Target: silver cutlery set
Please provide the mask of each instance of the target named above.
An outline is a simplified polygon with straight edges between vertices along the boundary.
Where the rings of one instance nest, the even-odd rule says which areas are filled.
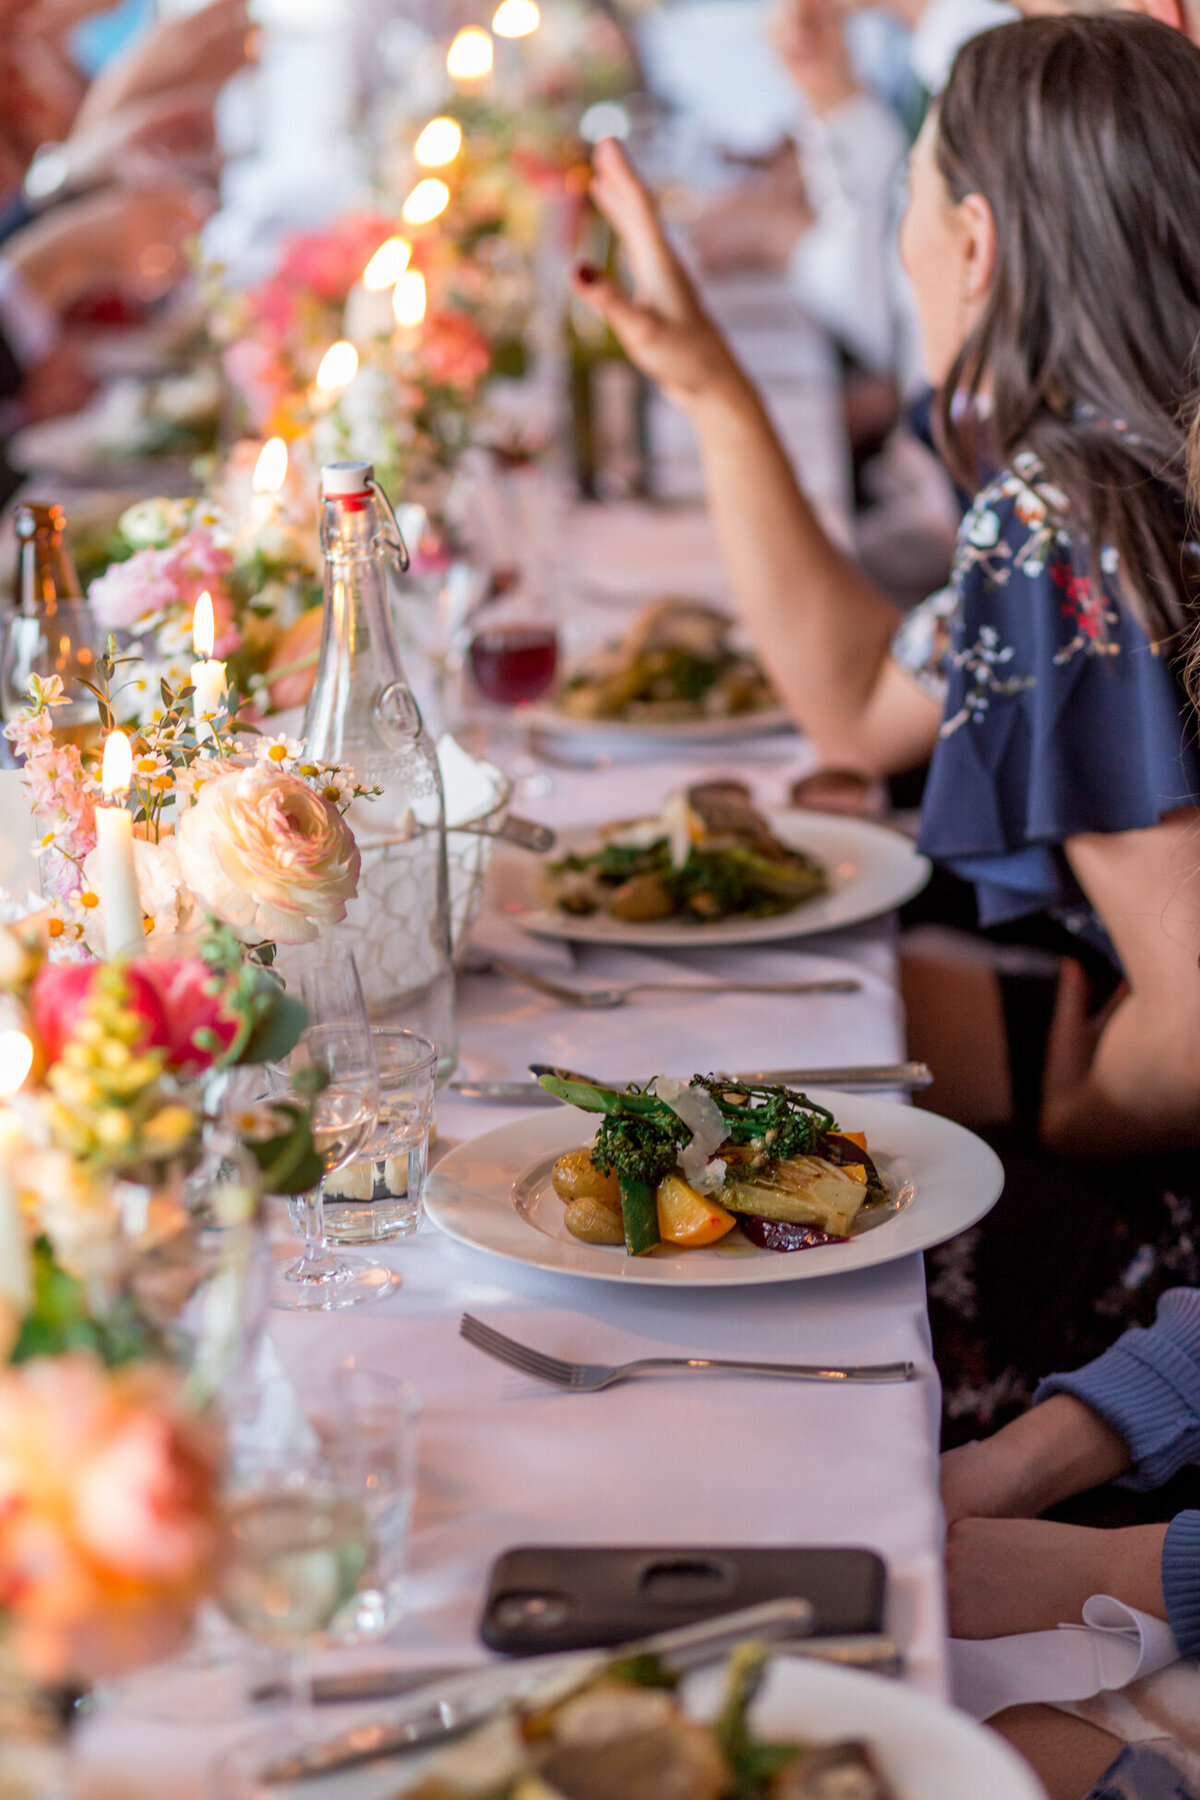
[[[774,1645],[778,1653],[804,1656],[884,1674],[902,1673],[902,1655],[896,1643],[881,1634],[813,1639],[814,1608],[802,1598],[781,1598],[600,1652],[582,1651],[529,1660],[516,1669],[492,1664],[473,1670],[407,1671],[391,1678],[408,1701],[389,1716],[365,1722],[277,1757],[259,1772],[258,1780],[268,1785],[300,1782],[446,1743],[483,1723],[499,1704],[535,1700],[552,1680],[555,1694],[591,1679],[613,1664],[639,1656],[654,1656],[679,1675],[720,1660],[739,1643],[749,1640]],[[314,1697],[339,1702],[380,1697],[379,1672],[338,1678],[336,1689]]]

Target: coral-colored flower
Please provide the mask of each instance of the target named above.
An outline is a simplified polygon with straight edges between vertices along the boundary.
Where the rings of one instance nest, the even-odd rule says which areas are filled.
[[[448,310],[429,316],[423,329],[421,340],[421,358],[429,379],[435,384],[467,389],[474,387],[485,377],[491,366],[491,350],[487,338],[476,323],[461,312]]]
[[[352,213],[342,216],[322,231],[297,235],[285,245],[275,282],[282,287],[307,289],[327,303],[343,302],[377,248],[396,230],[395,221],[383,214]]]
[[[343,920],[347,902],[357,893],[360,859],[353,835],[338,810],[295,777],[282,774],[269,764],[260,764],[216,778],[201,788],[196,805],[181,818],[176,835],[182,873],[200,902],[249,944],[269,939],[282,944],[314,941],[321,927]]]
[[[217,1539],[217,1454],[211,1433],[183,1410],[174,1373],[142,1365],[108,1372],[88,1355],[72,1354],[50,1361],[32,1361],[0,1372],[0,1604],[9,1614],[18,1656],[36,1678],[47,1682],[108,1676],[169,1653],[187,1635],[196,1603],[208,1587]]]

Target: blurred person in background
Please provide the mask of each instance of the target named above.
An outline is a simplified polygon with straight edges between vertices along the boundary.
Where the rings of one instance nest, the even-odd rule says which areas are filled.
[[[245,0],[214,0],[200,11],[161,21],[105,66],[89,85],[72,60],[69,38],[80,21],[96,10],[95,0],[7,0],[0,12],[0,399],[9,403],[3,425],[79,408],[92,388],[71,326],[78,307],[98,296],[115,296],[139,309],[162,299],[188,272],[184,248],[210,211],[218,165],[213,111],[220,89],[253,55],[254,39]]]

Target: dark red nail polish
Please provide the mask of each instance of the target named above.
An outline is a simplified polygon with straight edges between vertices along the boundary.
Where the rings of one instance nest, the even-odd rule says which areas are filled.
[[[600,271],[592,265],[587,263],[581,263],[576,266],[575,274],[578,280],[585,285],[594,285],[600,278]]]

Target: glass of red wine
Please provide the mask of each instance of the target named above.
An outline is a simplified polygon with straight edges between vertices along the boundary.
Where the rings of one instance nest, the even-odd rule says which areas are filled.
[[[558,634],[553,622],[501,608],[494,617],[489,610],[483,613],[469,644],[468,663],[474,683],[485,698],[505,708],[541,699],[553,686],[558,666]]]

